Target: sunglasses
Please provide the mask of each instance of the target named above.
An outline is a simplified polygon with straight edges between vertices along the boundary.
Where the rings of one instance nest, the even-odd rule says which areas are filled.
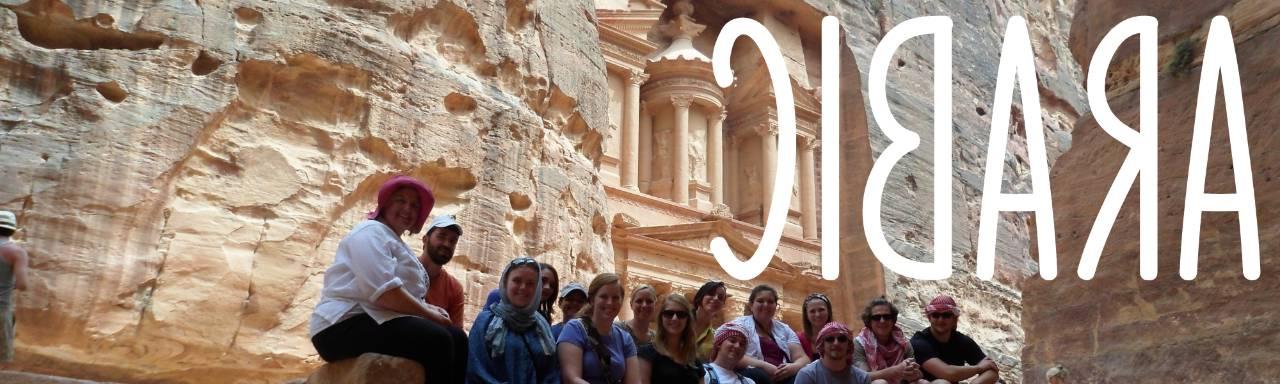
[[[837,336],[832,336],[825,339],[825,342],[831,342],[846,343],[850,341],[850,340],[847,336],[843,335],[835,335]]]
[[[955,314],[951,312],[936,312],[929,315],[930,318],[939,319],[949,319],[955,316]]]
[[[665,310],[660,313],[662,318],[671,319],[684,319],[688,318],[689,314],[685,311],[669,310]]]
[[[873,322],[878,321],[896,321],[896,316],[891,314],[881,314],[877,315],[872,315],[868,318]]]
[[[510,266],[520,266],[533,264],[537,264],[537,261],[531,258],[525,257],[522,257],[514,259],[510,262]]]

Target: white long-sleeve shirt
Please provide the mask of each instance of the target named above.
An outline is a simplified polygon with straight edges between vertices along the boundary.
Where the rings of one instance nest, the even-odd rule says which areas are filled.
[[[772,335],[770,335],[774,341],[782,351],[788,362],[794,362],[798,357],[791,356],[789,346],[792,344],[801,345],[797,335],[787,324],[776,320],[772,320]],[[737,323],[747,330],[747,345],[745,349],[745,356],[749,356],[760,360],[764,359],[759,339],[761,336],[756,327],[754,318],[750,315],[747,315],[736,318],[732,321]]]
[[[344,320],[366,312],[379,324],[400,317],[410,315],[382,309],[373,304],[383,293],[402,286],[412,297],[425,297],[429,282],[425,269],[409,246],[386,225],[376,220],[366,220],[356,225],[339,244],[333,265],[326,269],[321,297],[310,320],[310,336],[314,336],[325,329]]]

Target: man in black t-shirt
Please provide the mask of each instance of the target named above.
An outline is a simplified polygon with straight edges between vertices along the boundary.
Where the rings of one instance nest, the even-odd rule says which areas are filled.
[[[924,377],[935,384],[944,383],[956,383],[973,377],[970,384],[995,384],[999,378],[999,370],[995,363],[985,355],[973,339],[957,331],[956,327],[960,313],[953,299],[945,295],[939,295],[930,302],[925,310],[931,326],[914,334],[910,340],[916,360],[920,362]]]

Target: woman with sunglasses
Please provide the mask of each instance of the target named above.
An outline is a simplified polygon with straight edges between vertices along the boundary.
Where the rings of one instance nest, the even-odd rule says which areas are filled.
[[[745,368],[744,375],[750,377],[757,383],[765,384],[769,383],[790,384],[799,370],[811,361],[804,352],[797,335],[787,324],[775,320],[779,298],[777,291],[769,285],[758,285],[750,293],[745,311],[745,315],[734,320],[748,331],[745,355],[738,367]]]
[[[727,291],[723,282],[714,280],[702,285],[694,296],[693,321],[693,328],[697,350],[697,358],[704,361],[711,361],[710,357],[713,350],[715,328],[712,321],[721,317],[724,305],[727,299]]]
[[[468,347],[467,336],[459,329],[453,327],[447,311],[424,301],[429,284],[427,272],[415,253],[401,238],[406,232],[415,234],[421,231],[434,203],[434,196],[422,182],[407,176],[394,176],[381,185],[377,195],[377,208],[367,216],[369,220],[358,223],[340,242],[333,263],[325,272],[323,287],[309,324],[311,342],[323,360],[330,362],[352,358],[371,352],[406,358],[417,362],[439,382],[460,383],[465,379]]]
[[[538,311],[541,301],[541,291],[544,287],[539,263],[530,258],[522,257],[514,260],[507,265],[499,280],[499,302],[482,310],[471,327],[470,350],[470,361],[467,367],[467,382],[472,383],[505,383],[520,384],[559,383],[559,366],[549,324]]]
[[[640,384],[640,379],[636,346],[630,335],[613,322],[620,310],[623,302],[624,292],[618,276],[612,273],[603,273],[592,279],[587,292],[587,305],[581,309],[579,317],[566,323],[558,339],[558,354],[563,382],[569,384]]]
[[[872,384],[899,384],[905,382],[916,384],[927,384],[914,360],[914,352],[910,342],[906,339],[903,332],[896,324],[898,309],[883,296],[871,301],[865,308],[861,316],[864,326],[855,339],[853,355],[854,366],[871,374]]]
[[[694,384],[703,383],[702,378],[705,372],[701,367],[701,362],[697,360],[692,328],[692,304],[682,295],[675,292],[665,297],[662,304],[656,338],[652,344],[640,347],[638,351],[641,381],[645,384],[651,383]]]
[[[820,330],[816,339],[817,345],[821,358],[805,366],[796,376],[795,384],[829,384],[833,383],[848,384],[871,384],[870,376],[866,372],[849,364],[849,359],[852,352],[853,337],[848,327],[839,322],[830,322]]]
[[[656,290],[647,284],[642,284],[632,290],[630,305],[633,315],[631,320],[621,322],[617,324],[631,335],[638,349],[652,343],[656,333],[651,327],[655,316]]]
[[[821,293],[811,293],[805,300],[802,305],[803,323],[803,333],[799,335],[801,345],[806,355],[810,357],[810,360],[818,360],[818,354],[811,341],[816,340],[816,333],[824,327],[827,323],[831,322],[831,317],[833,313],[831,302],[828,297]]]

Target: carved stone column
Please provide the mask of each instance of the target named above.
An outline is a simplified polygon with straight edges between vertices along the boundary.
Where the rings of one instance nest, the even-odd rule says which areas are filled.
[[[675,148],[673,165],[672,200],[678,203],[688,203],[689,165],[689,108],[692,102],[692,98],[688,96],[672,96],[671,100],[675,109],[674,118],[674,144]]]
[[[773,185],[775,180],[777,156],[777,139],[779,131],[777,123],[772,121],[758,126],[757,131],[761,138],[762,151],[761,162],[762,177],[760,185],[762,189],[762,206],[763,210],[761,214],[763,224],[768,216],[772,199]]]
[[[818,144],[818,140],[808,137],[801,145],[799,158],[800,176],[800,194],[802,214],[802,228],[803,238],[807,240],[817,240],[818,234],[817,195],[814,154],[816,148]]]
[[[624,107],[622,144],[621,153],[621,184],[624,189],[637,190],[637,180],[639,157],[640,85],[646,81],[649,76],[639,71],[632,70],[624,97]]]
[[[641,192],[650,193],[649,188],[649,184],[652,179],[652,166],[653,160],[652,144],[653,140],[652,127],[652,110],[648,106],[646,102],[640,101],[640,108],[639,125],[638,172],[638,182]]]
[[[711,202],[713,207],[724,203],[723,154],[723,130],[722,126],[723,122],[727,116],[727,112],[722,109],[716,114],[714,110],[708,117],[707,127],[707,131],[708,180],[711,185]]]
[[[727,135],[724,142],[726,146],[724,166],[726,171],[724,180],[726,204],[730,206],[731,211],[739,204],[741,199],[740,194],[742,187],[740,179],[741,165],[739,164],[738,155],[740,139],[732,135]]]

